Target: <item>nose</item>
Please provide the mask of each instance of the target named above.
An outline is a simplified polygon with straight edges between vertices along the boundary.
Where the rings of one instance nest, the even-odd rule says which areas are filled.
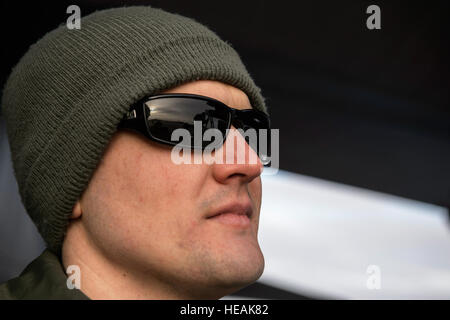
[[[214,178],[219,182],[225,184],[233,180],[238,180],[242,183],[249,183],[260,175],[263,169],[263,165],[256,153],[249,145],[241,134],[240,134],[232,125],[224,143],[221,148],[223,153],[223,159],[222,163],[217,163],[212,164],[213,168],[212,169]]]

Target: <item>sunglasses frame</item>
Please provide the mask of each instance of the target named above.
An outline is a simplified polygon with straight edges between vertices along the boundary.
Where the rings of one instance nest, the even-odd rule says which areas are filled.
[[[222,102],[207,96],[183,93],[170,93],[168,94],[160,94],[151,96],[147,96],[132,105],[119,124],[119,128],[130,129],[139,132],[151,140],[160,143],[167,145],[174,146],[179,144],[179,142],[169,140],[169,141],[157,138],[152,135],[146,118],[145,117],[145,108],[148,102],[154,100],[162,98],[181,98],[196,99],[213,103],[219,107],[224,108],[228,113],[229,117],[223,140],[220,145],[223,145],[227,137],[228,131],[234,124],[237,130],[241,127],[238,121],[241,115],[251,113],[264,118],[267,123],[267,130],[270,131],[270,119],[267,114],[261,111],[253,109],[236,109],[228,106]],[[196,149],[204,149],[204,146],[194,146],[189,147]]]

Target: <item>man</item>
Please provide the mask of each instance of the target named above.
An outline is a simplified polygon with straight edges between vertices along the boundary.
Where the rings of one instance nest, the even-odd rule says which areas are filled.
[[[100,11],[82,18],[81,30],[68,30],[64,25],[49,33],[32,46],[14,69],[5,87],[2,99],[2,113],[5,117],[15,173],[24,205],[47,244],[47,249],[16,278],[0,286],[0,299],[217,299],[256,281],[264,270],[264,259],[257,240],[261,195],[261,161],[248,161],[254,151],[235,130],[235,123],[250,124],[263,121],[266,110],[263,98],[235,51],[210,30],[190,19],[149,7],[128,7]],[[201,115],[215,119],[209,122],[224,131],[229,116],[228,127],[231,131],[220,147],[224,157],[230,153],[234,161],[194,164],[175,164],[167,134],[180,120],[169,120],[175,114],[189,125],[193,119],[189,111],[193,108],[212,108]],[[168,108],[175,108],[176,112],[161,121]],[[234,160],[246,154],[244,163]],[[150,113],[138,118],[140,110]],[[167,102],[172,94],[177,100]],[[155,111],[153,103],[162,107]],[[65,270],[72,270],[68,279]]]

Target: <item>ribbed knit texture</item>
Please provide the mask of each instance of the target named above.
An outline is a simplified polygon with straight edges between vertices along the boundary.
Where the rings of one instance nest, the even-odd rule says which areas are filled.
[[[104,10],[81,18],[81,30],[68,30],[64,24],[47,34],[29,49],[13,70],[4,88],[1,107],[6,123],[15,174],[23,204],[51,251],[59,255],[70,215],[74,205],[85,189],[121,119],[132,103],[145,96],[194,80],[205,79],[222,81],[243,90],[248,96],[253,107],[266,112],[263,98],[234,49],[210,30],[191,19],[149,7],[139,6]]]

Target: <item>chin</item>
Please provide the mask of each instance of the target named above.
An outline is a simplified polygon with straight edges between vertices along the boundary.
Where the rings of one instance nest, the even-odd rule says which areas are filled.
[[[263,255],[261,253],[256,257],[247,256],[247,260],[246,258],[245,261],[234,261],[234,263],[229,263],[224,271],[222,279],[218,279],[222,286],[227,289],[224,295],[231,294],[253,283],[259,279],[263,273],[265,264]]]

